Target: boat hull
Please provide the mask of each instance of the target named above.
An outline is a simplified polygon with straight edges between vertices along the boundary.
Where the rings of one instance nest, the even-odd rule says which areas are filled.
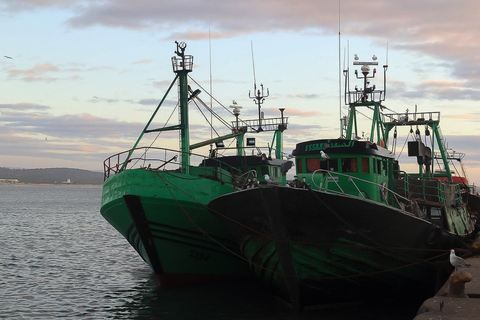
[[[449,267],[447,260],[449,248],[465,246],[463,241],[445,232],[434,224],[391,207],[361,198],[304,189],[281,187],[271,187],[246,190],[219,197],[208,205],[215,214],[226,217],[222,220],[231,232],[245,257],[250,263],[257,277],[283,299],[300,309],[305,306],[358,300],[383,298],[397,294],[425,297],[434,294],[437,283],[448,276]]]
[[[215,216],[208,211],[206,205],[213,197],[232,191],[232,186],[220,181],[177,173],[139,169],[133,169],[121,172],[110,178],[104,184],[102,198],[101,214],[132,246],[149,265],[156,274],[161,285],[169,285],[216,280],[232,277],[247,276],[251,273],[246,262],[240,258],[237,248],[228,232]]]

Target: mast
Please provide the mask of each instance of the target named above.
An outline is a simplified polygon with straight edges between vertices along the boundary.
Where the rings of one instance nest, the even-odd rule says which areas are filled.
[[[192,71],[193,65],[193,56],[189,55],[185,55],[186,43],[184,42],[180,42],[174,41],[177,45],[176,56],[172,56],[172,63],[173,71],[177,74],[179,82],[179,110],[180,128],[181,168],[182,172],[189,174],[190,157],[189,156],[190,151],[189,140],[189,128],[188,105],[189,98],[188,95],[188,73]]]
[[[370,86],[370,79],[374,79],[377,71],[375,67],[370,76],[370,66],[378,66],[377,58],[374,54],[371,62],[363,61],[359,61],[359,58],[355,53],[353,65],[361,66],[361,75],[359,75],[358,70],[355,70],[355,75],[357,79],[362,80],[363,84],[363,88],[359,88],[356,85],[354,90],[350,90],[349,85],[349,69],[344,70],[345,78],[345,103],[349,105],[350,108],[348,124],[345,138],[350,139],[358,139],[358,131],[356,117],[357,107],[370,107],[374,109],[370,133],[370,141],[374,142],[384,147],[387,139],[384,124],[381,118],[381,103],[385,100],[386,86],[386,72],[389,65],[384,65],[384,88],[381,90],[376,88],[376,85]]]
[[[264,92],[264,88],[263,84],[260,84],[261,90],[259,88],[257,91],[257,87],[255,83],[254,85],[254,94],[256,90],[256,94],[252,97],[250,90],[249,93],[249,97],[253,99],[253,101],[257,104],[258,108],[258,112],[259,124],[257,131],[258,132],[264,131],[263,130],[262,126],[262,122],[261,103],[262,105],[265,99],[265,98],[269,96],[269,91],[267,87],[267,92],[265,96]]]
[[[287,128],[285,123],[284,116],[284,112],[285,108],[279,108],[279,110],[281,114],[281,123],[277,126],[277,130],[275,130],[275,134],[274,138],[276,142],[275,153],[275,158],[278,159],[282,159],[283,157],[283,131]]]

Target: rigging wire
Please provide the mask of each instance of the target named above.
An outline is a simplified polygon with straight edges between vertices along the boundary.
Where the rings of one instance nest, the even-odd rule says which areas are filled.
[[[195,80],[189,76],[190,80],[192,81],[208,95],[218,104],[228,113],[233,116],[235,116],[233,112],[231,111],[220,102],[207,91]],[[213,112],[214,116],[219,120],[226,126],[232,130],[232,126],[228,124],[228,122],[219,117],[215,112],[204,105],[210,112]],[[257,129],[244,120],[240,118],[238,118],[239,122],[240,123],[254,131]],[[199,99],[198,97],[195,99]]]
[[[146,154],[153,145],[156,142],[160,135],[163,131],[159,131],[156,136],[152,141],[149,146],[145,148],[145,150],[141,156],[130,166],[133,167],[138,164],[138,163]],[[175,112],[179,107],[179,103],[177,103],[177,105],[173,109],[170,115],[167,119],[163,126],[165,128],[173,116]]]
[[[213,126],[213,124],[212,122],[208,120],[208,118],[197,103],[196,101],[192,100],[203,117],[210,127],[211,131],[211,139],[213,139],[213,133],[214,131],[218,138],[220,136]]]
[[[319,245],[318,243],[313,243],[297,241],[285,241],[273,238],[270,236],[245,225],[210,208],[176,185],[170,180],[168,180],[157,172],[157,175],[164,184],[170,193],[172,197],[177,203],[179,207],[193,226],[214,243],[216,244],[233,255],[247,262],[254,267],[279,275],[286,277],[296,277],[296,275],[291,275],[272,269],[266,267],[249,260],[221,243],[196,223],[191,215],[179,201],[171,189],[172,186],[180,192],[184,194],[200,205],[209,210],[213,213],[241,226],[265,238],[270,241],[278,243],[284,242],[289,243],[293,243]],[[427,249],[429,250],[412,248],[388,247],[382,245],[376,246],[361,247],[361,246],[349,244],[342,244],[342,246],[369,250],[382,249],[393,250],[394,253],[397,250],[406,250],[439,252],[439,254],[423,260],[422,259],[403,265],[392,268],[359,274],[351,275],[339,275],[323,277],[300,277],[303,279],[315,279],[319,280],[324,279],[347,279],[389,272],[424,263],[434,263],[430,261],[440,258],[440,257],[448,253],[442,249]],[[325,245],[332,246],[332,244],[322,244]]]
[[[401,150],[396,159],[398,161],[403,152],[404,149],[407,143],[410,136],[411,135],[414,140],[416,138],[413,135],[413,131],[410,131],[408,135],[406,136],[404,144]]]

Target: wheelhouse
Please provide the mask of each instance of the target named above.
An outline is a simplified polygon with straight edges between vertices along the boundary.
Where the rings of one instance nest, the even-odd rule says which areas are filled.
[[[386,201],[385,194],[381,193],[382,187],[388,183],[398,165],[391,153],[369,141],[360,141],[340,139],[324,139],[298,143],[293,153],[296,159],[297,178],[304,180],[315,189],[344,193],[362,197],[376,201]]]

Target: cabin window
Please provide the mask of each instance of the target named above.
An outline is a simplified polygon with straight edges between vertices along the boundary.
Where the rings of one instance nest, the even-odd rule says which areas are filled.
[[[338,166],[337,159],[326,159],[328,160],[321,161],[321,169],[327,170],[330,171],[338,171]]]
[[[296,161],[297,172],[303,172],[303,163],[301,158],[297,158]]]
[[[309,158],[311,159],[306,159],[306,171],[309,172],[313,172],[317,170],[321,169],[329,171],[338,171],[338,166],[337,159],[332,159],[322,160],[318,158]]]
[[[272,167],[271,166],[269,175],[273,177],[279,177],[281,176],[280,172],[280,168],[278,167]]]
[[[377,160],[377,174],[382,175],[386,175],[387,162],[383,160]]]
[[[311,159],[306,159],[306,166],[307,172],[313,172],[321,168],[320,163],[321,162],[319,158],[309,158]]]
[[[355,158],[344,158],[341,160],[342,164],[342,172],[348,172],[353,173],[358,172],[358,166],[357,159]]]
[[[261,175],[264,176],[266,174],[270,174],[269,169],[269,168],[265,166],[261,166],[260,171],[261,171]]]
[[[362,172],[367,173],[371,172],[370,171],[369,164],[369,159],[367,158],[361,158],[362,168]]]

